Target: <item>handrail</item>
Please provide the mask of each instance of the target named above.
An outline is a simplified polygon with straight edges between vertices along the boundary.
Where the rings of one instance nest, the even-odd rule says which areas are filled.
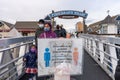
[[[24,69],[25,66],[23,66],[23,62],[21,62],[21,61],[23,57],[23,53],[21,56],[19,53],[19,57],[15,58],[4,64],[0,64],[0,71],[3,70],[2,72],[1,74],[0,72],[0,79],[5,78],[6,79],[10,79],[14,77],[14,79],[18,79],[24,72],[21,72],[23,68]],[[29,47],[29,46],[32,42],[32,45],[35,41],[33,36],[29,36],[31,37],[26,37],[16,38],[2,39],[1,38],[0,43],[4,43],[4,45],[0,45],[0,47],[2,47],[0,50],[0,52],[3,52],[1,53],[0,54],[5,55],[3,54],[7,51],[6,55],[7,54],[12,54],[10,53],[9,53],[12,48],[13,50],[19,48],[17,49],[21,49],[22,52],[24,50],[24,52],[29,51],[25,49],[28,49],[27,46]],[[10,46],[10,45],[14,44],[16,44],[14,46]],[[24,49],[22,47],[22,46],[27,47]],[[14,67],[9,68],[10,65]],[[19,70],[20,72],[20,73],[18,76]],[[8,76],[6,76],[7,73]],[[6,70],[3,69],[8,69]],[[12,72],[14,73],[11,73]]]
[[[6,74],[10,72],[15,69],[16,69],[16,67],[24,63],[22,61],[21,63],[17,65],[11,69],[4,72],[0,74],[0,78],[4,76],[4,74]]]
[[[85,39],[85,38],[88,39],[95,41],[98,41],[102,43],[106,44],[110,46],[115,47],[120,49],[120,47],[116,45],[108,43],[109,42],[105,42],[94,39],[89,38],[81,36]],[[102,52],[109,56],[113,58],[117,61],[120,60],[113,57],[109,54],[107,54],[107,53],[100,50]],[[100,49],[96,48],[97,49],[99,50]],[[91,46],[94,47],[96,46]]]
[[[30,41],[32,41],[36,38],[33,36],[27,36],[25,37],[12,38],[6,38],[0,39],[0,46],[9,45],[23,42]]]
[[[96,46],[96,49],[107,55],[117,61],[120,60],[113,57],[109,54],[101,50],[99,50]],[[94,47],[94,46],[93,45],[93,47]]]
[[[80,36],[85,39],[85,38],[88,39],[95,41],[98,41],[105,44],[109,45],[113,47],[120,48],[120,46],[115,45],[112,43],[110,43],[106,41],[101,41],[98,39],[89,38],[84,36]]]
[[[29,42],[20,44],[13,47],[9,48],[0,49],[0,52],[6,51],[7,50],[19,47],[30,43],[33,43],[35,41],[31,41]]]
[[[19,72],[16,72],[14,73],[7,78],[8,79],[15,75],[15,74]],[[24,66],[18,70],[19,71],[24,68]]]
[[[101,36],[95,35],[91,34],[93,35],[89,34],[83,34],[79,37],[87,37],[95,39],[102,40],[103,42],[103,40],[112,44],[120,44],[120,40],[119,42],[120,38],[118,37],[111,37]]]
[[[85,49],[90,55],[102,68],[110,77],[114,80],[114,76],[116,67],[117,66],[117,62],[119,59],[117,57],[117,53],[114,51],[117,49],[115,48],[120,49],[120,46],[116,45],[117,44],[119,44],[120,45],[120,38],[110,37],[103,37],[94,35],[90,35],[88,34],[86,35],[80,35],[82,36],[79,36],[83,38],[85,43],[84,42],[84,47]],[[104,50],[105,48],[105,52]],[[112,52],[113,50],[114,52]],[[106,46],[108,47],[105,47]]]
[[[5,67],[14,62],[15,62],[20,59],[24,57],[22,55],[21,57],[14,59],[11,61],[5,64],[0,66],[0,70],[1,69]]]

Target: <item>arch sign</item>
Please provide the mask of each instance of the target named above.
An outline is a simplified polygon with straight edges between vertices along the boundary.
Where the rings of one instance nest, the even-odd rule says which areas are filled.
[[[72,19],[80,17],[83,17],[85,19],[86,18],[88,14],[86,13],[84,12],[86,11],[81,12],[79,11],[69,10],[65,10],[63,11],[53,12],[47,16],[51,17],[49,18],[51,19],[57,17],[64,19]]]

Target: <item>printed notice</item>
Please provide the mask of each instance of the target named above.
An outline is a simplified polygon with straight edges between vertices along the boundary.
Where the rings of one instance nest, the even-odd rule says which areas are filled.
[[[38,76],[42,76],[54,74],[56,67],[65,62],[66,63],[69,65],[70,70],[70,74],[73,75],[81,75],[82,73],[83,57],[83,42],[82,38],[78,39],[38,39]]]

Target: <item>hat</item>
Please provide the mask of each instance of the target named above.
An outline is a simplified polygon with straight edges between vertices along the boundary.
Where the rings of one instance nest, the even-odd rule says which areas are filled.
[[[44,25],[45,21],[42,19],[41,19],[37,22],[39,23],[43,23]]]

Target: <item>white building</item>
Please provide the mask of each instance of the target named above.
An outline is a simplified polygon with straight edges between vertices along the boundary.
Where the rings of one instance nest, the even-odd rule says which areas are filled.
[[[89,25],[89,28],[93,30],[92,31],[91,33],[93,33],[105,35],[119,35],[120,33],[120,15],[118,15],[111,17],[109,14],[105,19],[97,22]]]
[[[0,21],[0,38],[6,38],[8,35],[9,30],[10,31],[13,26],[13,24],[3,21]]]

